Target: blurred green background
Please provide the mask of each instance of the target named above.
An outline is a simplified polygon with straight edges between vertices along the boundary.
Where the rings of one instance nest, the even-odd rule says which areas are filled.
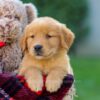
[[[71,57],[71,62],[74,69],[75,76],[76,82],[75,81],[77,93],[78,97],[75,97],[75,100],[100,100],[100,76],[99,78],[100,72],[100,59],[98,58],[84,58],[80,57],[82,58],[78,57],[79,58],[75,57]]]
[[[100,100],[100,80],[99,76],[100,70],[100,58],[99,53],[100,55],[100,49],[98,48],[100,43],[99,42],[95,43],[92,47],[91,43],[92,44],[94,43],[94,39],[90,39],[92,40],[91,42],[89,37],[95,38],[90,35],[92,34],[96,34],[96,32],[94,31],[92,32],[91,24],[89,24],[89,19],[91,19],[92,14],[89,13],[93,10],[94,14],[93,16],[94,22],[92,22],[94,25],[95,20],[95,16],[99,16],[94,13],[97,12],[98,13],[96,9],[94,10],[92,9],[97,7],[97,9],[100,10],[100,9],[98,9],[98,5],[100,2],[100,0],[23,0],[23,2],[27,3],[27,2],[35,4],[38,10],[38,15],[41,16],[50,16],[54,18],[55,18],[63,23],[65,23],[75,34],[76,38],[74,43],[70,51],[71,61],[72,66],[74,70],[75,76],[75,80],[76,89],[78,97],[75,97],[75,100]],[[100,22],[100,20],[98,20],[96,24],[97,24]],[[95,44],[98,44],[96,48],[95,45]],[[91,45],[92,49],[89,46]],[[95,4],[97,3],[97,5],[96,6]],[[95,5],[95,6],[92,5],[94,4]],[[97,38],[97,39],[95,41],[99,39]],[[99,28],[98,29],[100,32]],[[96,25],[98,26],[100,25]],[[96,36],[98,37],[98,35]],[[93,54],[92,52],[93,50]]]

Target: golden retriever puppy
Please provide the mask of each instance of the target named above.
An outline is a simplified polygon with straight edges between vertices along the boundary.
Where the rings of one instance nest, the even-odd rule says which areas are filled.
[[[21,66],[19,70],[19,74],[24,76],[29,86],[33,91],[37,91],[42,90],[43,84],[43,75],[47,75],[45,86],[48,92],[56,92],[60,87],[62,83],[65,76],[69,73],[68,70],[70,68],[70,64],[69,59],[67,55],[67,52],[70,47],[71,46],[74,39],[74,35],[72,31],[69,29],[63,24],[59,22],[52,18],[48,17],[39,17],[41,18],[36,18],[32,23],[27,26],[25,30],[25,34],[22,36],[20,44],[22,49],[24,53],[24,56],[22,61]]]

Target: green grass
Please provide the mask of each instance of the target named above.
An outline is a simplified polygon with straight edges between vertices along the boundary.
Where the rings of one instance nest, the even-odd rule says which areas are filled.
[[[78,58],[72,57],[71,59],[71,63],[73,67],[75,75],[76,82],[75,83],[77,94],[79,96],[74,99],[76,100],[100,100],[100,59],[97,59],[93,58],[95,59],[89,58],[91,59],[87,58]]]

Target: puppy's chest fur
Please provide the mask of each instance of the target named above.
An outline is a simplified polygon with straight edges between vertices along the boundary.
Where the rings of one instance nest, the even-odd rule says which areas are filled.
[[[43,74],[47,74],[52,70],[57,68],[58,69],[59,68],[64,70],[67,71],[68,70],[67,66],[68,68],[68,64],[69,60],[68,62],[68,56],[67,55],[61,56],[59,58],[59,54],[57,57],[52,57],[51,59],[41,60],[37,60],[31,57],[28,56],[30,55],[26,55],[23,59],[21,65],[23,70],[23,67],[25,71],[25,68],[27,72],[27,69],[31,68],[29,67],[37,68],[41,71],[42,71]]]

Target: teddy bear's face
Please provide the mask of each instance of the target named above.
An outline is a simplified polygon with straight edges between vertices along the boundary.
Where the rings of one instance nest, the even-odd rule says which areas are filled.
[[[17,22],[19,21],[12,20],[14,19],[10,20],[7,18],[3,18],[1,19],[0,20],[0,41],[5,42],[9,44],[15,41],[16,41],[16,40],[20,35],[22,31],[22,29],[20,23]]]
[[[27,8],[20,0],[0,0],[0,41],[9,43],[15,41],[13,40],[18,40],[19,34],[20,36],[23,31],[25,27],[28,23],[29,21],[28,22],[29,13],[28,15],[27,11],[28,13]]]

